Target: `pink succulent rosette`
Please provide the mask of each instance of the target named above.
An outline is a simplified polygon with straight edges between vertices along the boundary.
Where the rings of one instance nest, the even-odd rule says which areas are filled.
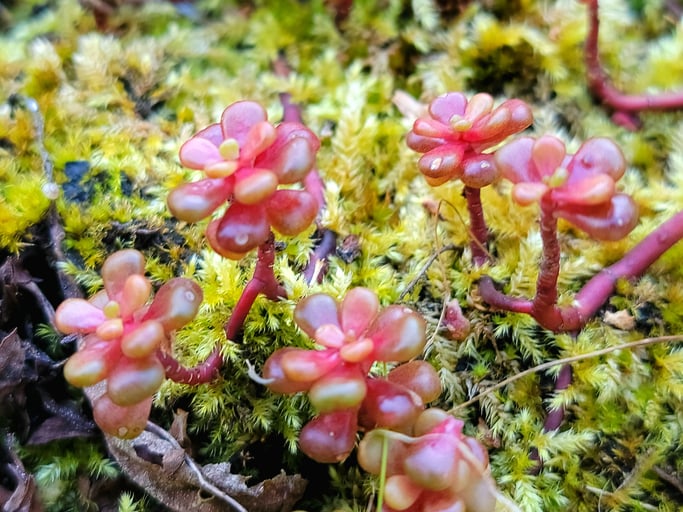
[[[170,350],[172,333],[189,322],[195,317],[202,299],[202,292],[198,285],[189,279],[175,278],[164,284],[151,301],[152,285],[144,274],[145,259],[140,252],[130,249],[116,252],[107,258],[101,271],[105,289],[88,299],[66,299],[56,310],[55,325],[62,333],[85,335],[78,350],[69,358],[64,367],[66,381],[77,387],[89,387],[106,380],[106,390],[93,405],[95,420],[104,432],[124,438],[134,438],[144,429],[150,410],[153,396],[165,378],[164,368],[157,356],[158,350]]]
[[[263,369],[264,383],[274,392],[287,394],[306,391],[310,401],[319,414],[301,430],[300,443],[302,451],[321,463],[343,460],[353,448],[358,427],[358,416],[366,396],[371,395],[368,410],[361,415],[366,423],[392,421],[399,424],[422,408],[421,394],[410,391],[403,383],[408,378],[397,377],[394,382],[368,379],[368,372],[375,361],[396,362],[408,361],[421,353],[426,340],[424,319],[412,309],[397,305],[392,305],[380,311],[379,301],[375,293],[366,288],[353,288],[340,303],[327,294],[315,294],[304,299],[295,307],[294,318],[298,326],[320,346],[320,351],[289,347],[277,350],[267,360]],[[403,409],[395,414],[378,411],[379,406],[374,406],[382,394],[394,397]],[[414,374],[425,375],[424,367],[412,369]]]
[[[525,137],[513,141],[496,152],[495,163],[503,177],[515,184],[512,192],[513,200],[522,205],[540,202],[543,209],[558,218],[563,218],[598,240],[619,240],[628,234],[638,222],[638,208],[630,196],[616,191],[616,183],[624,174],[626,167],[624,156],[614,142],[606,138],[595,138],[585,141],[574,155],[567,155],[564,143],[556,137],[546,135],[537,139]]]
[[[372,431],[365,435],[358,448],[358,460],[361,467],[372,474],[379,475],[381,471],[383,446],[386,446],[386,480],[384,486],[384,501],[383,512],[405,511],[409,512],[450,511],[494,512],[497,498],[494,484],[488,474],[488,454],[477,440],[463,434],[463,422],[438,409],[427,409],[416,419],[413,437],[395,436],[385,431]]]
[[[270,237],[271,227],[282,234],[291,236],[300,233],[313,222],[320,206],[313,194],[304,189],[291,188],[300,183],[313,168],[320,143],[316,135],[301,123],[285,122],[275,126],[268,122],[266,110],[259,104],[251,101],[240,101],[227,106],[219,122],[206,127],[184,143],[180,150],[180,161],[186,167],[204,171],[206,178],[179,186],[170,193],[167,201],[172,214],[180,220],[195,222],[207,217],[226,201],[230,205],[220,218],[211,221],[207,229],[207,238],[213,249],[224,256],[237,259],[265,242]],[[290,188],[279,188],[282,184]]]
[[[477,93],[468,101],[464,93],[452,92],[438,97],[431,102],[428,109],[429,117],[421,117],[417,119],[407,137],[407,143],[410,148],[424,154],[417,164],[429,184],[435,186],[440,185],[450,180],[461,180],[465,185],[475,188],[480,188],[490,184],[497,178],[496,168],[491,164],[492,155],[482,153],[505,140],[510,135],[518,133],[532,124],[533,118],[530,108],[525,102],[517,99],[507,100],[494,109],[494,99],[486,93]]]

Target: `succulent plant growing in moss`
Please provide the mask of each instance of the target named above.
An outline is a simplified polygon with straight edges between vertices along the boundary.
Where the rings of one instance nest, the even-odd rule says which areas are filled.
[[[238,259],[253,249],[265,243],[271,235],[271,227],[284,235],[296,235],[312,223],[320,207],[315,196],[304,189],[291,188],[295,184],[300,184],[314,167],[316,153],[320,144],[317,137],[307,128],[299,123],[284,122],[274,126],[267,121],[267,113],[260,104],[250,101],[240,101],[228,106],[224,111],[220,121],[198,132],[180,148],[180,160],[186,167],[204,171],[206,178],[177,187],[168,195],[168,204],[173,215],[182,220],[196,222],[208,216],[227,200],[230,204],[220,219],[211,221],[205,234],[213,249],[225,256]],[[279,188],[282,184],[290,188]]]
[[[195,317],[202,299],[202,292],[198,285],[189,279],[175,278],[163,285],[151,301],[152,285],[145,275],[145,259],[137,250],[121,250],[108,257],[101,270],[104,289],[88,300],[71,298],[61,303],[55,314],[55,324],[62,333],[84,335],[78,351],[67,360],[63,373],[68,382],[79,387],[89,387],[106,380],[106,390],[92,406],[96,422],[107,433],[124,438],[134,438],[143,430],[148,418],[153,396],[165,378],[165,369],[157,353],[171,351],[172,334]]]
[[[425,343],[425,322],[419,314],[406,306],[393,305],[381,310],[377,295],[370,289],[359,287],[349,291],[340,303],[327,294],[313,294],[299,302],[294,311],[294,319],[299,327],[320,346],[321,350],[311,350],[288,347],[275,351],[264,364],[263,381],[271,390],[280,393],[293,393],[305,391],[319,415],[303,428],[300,438],[301,450],[319,462],[331,462],[345,459],[353,448],[358,427],[358,413],[368,395],[375,401],[383,391],[374,381],[368,381],[368,373],[375,361],[390,362],[403,362],[420,355]],[[395,396],[404,391],[394,385],[388,394]],[[366,416],[373,415],[380,418],[379,407],[375,407]],[[410,414],[413,406],[409,402],[406,414]]]
[[[188,409],[187,429],[197,465],[231,462],[236,473],[262,476],[268,471],[303,472],[312,482],[300,510],[367,510],[378,489],[388,492],[379,470],[378,482],[356,469],[353,458],[325,468],[297,456],[300,428],[312,419],[305,396],[278,396],[246,380],[246,359],[262,366],[272,350],[303,342],[291,317],[291,306],[302,297],[321,292],[336,297],[355,285],[374,290],[383,305],[402,300],[426,317],[429,342],[421,359],[391,369],[374,364],[365,381],[367,392],[357,413],[329,413],[332,428],[347,422],[356,439],[381,424],[417,439],[404,423],[422,409],[414,379],[399,374],[434,364],[445,386],[438,405],[458,411],[467,437],[476,436],[488,450],[491,475],[524,510],[677,509],[681,498],[675,486],[681,475],[678,419],[681,362],[676,346],[622,346],[625,340],[681,332],[680,246],[675,247],[641,278],[634,279],[681,236],[681,146],[678,114],[639,113],[639,130],[628,133],[613,124],[590,96],[584,75],[612,85],[581,58],[597,56],[597,31],[586,25],[586,13],[597,18],[597,2],[471,2],[448,6],[432,0],[380,3],[354,2],[345,21],[334,24],[328,2],[256,2],[246,8],[233,2],[197,1],[188,17],[165,2],[132,2],[109,17],[109,33],[101,33],[74,0],[47,3],[34,0],[0,6],[0,88],[13,96],[0,99],[0,198],[7,202],[0,244],[13,255],[0,255],[2,311],[12,310],[13,300],[33,304],[29,315],[0,315],[0,340],[15,328],[28,342],[36,322],[34,291],[41,288],[51,302],[60,300],[51,278],[55,261],[89,291],[100,286],[96,269],[108,253],[127,246],[145,250],[147,276],[159,284],[178,274],[196,275],[207,299],[201,315],[174,343],[180,362],[196,364],[215,349],[207,365],[186,371],[158,351],[167,378],[156,397],[153,420],[167,426],[175,406]],[[482,189],[479,205],[491,231],[469,224],[478,243],[466,248],[472,234],[450,215],[467,207],[460,196],[459,170],[438,188],[428,188],[403,141],[411,125],[391,105],[392,94],[403,87],[427,102],[449,90],[484,91],[502,105],[505,96],[523,98],[536,115],[533,136],[551,133],[570,145],[597,136],[611,138],[621,147],[630,167],[616,187],[632,195],[643,216],[626,240],[601,244],[568,223],[559,222],[558,240],[562,251],[558,304],[580,305],[568,322],[541,324],[518,313],[530,311],[542,252],[536,205],[524,207],[509,199],[507,182]],[[225,105],[241,97],[257,100],[274,114],[280,92],[304,107],[307,123],[322,141],[317,157],[326,205],[317,233],[267,241],[238,261],[227,261],[206,250],[201,232],[236,202],[227,198],[201,222],[177,222],[165,209],[168,190],[178,185],[177,149],[192,132],[216,119]],[[643,6],[626,0],[602,0],[600,58],[629,91],[680,89],[681,27],[672,1]],[[23,430],[17,430],[17,451],[45,494],[45,506],[60,510],[84,508],[81,495],[102,507],[91,463],[70,445],[27,446]],[[115,459],[128,480],[139,480],[131,463],[149,464],[134,452],[124,459],[96,436],[79,440],[101,456]],[[546,376],[530,375],[536,363],[546,372],[560,357],[573,367],[569,387],[550,393]],[[33,96],[45,120],[44,129],[34,131],[26,113],[11,100],[15,93]],[[555,432],[542,429],[546,410],[570,406],[572,413]],[[46,180],[62,194],[53,201],[42,195],[44,154],[54,161],[54,177]],[[61,241],[45,236],[62,223],[67,260],[48,251]],[[62,484],[48,477],[53,467],[72,467],[79,458],[79,473],[63,471]],[[285,77],[272,70],[275,57],[289,61],[291,73]],[[311,173],[300,183],[278,185],[278,190],[305,190]],[[58,398],[79,408],[79,394],[61,392]],[[32,434],[38,420],[33,392],[29,398]],[[70,173],[72,162],[88,162],[82,177]],[[482,162],[490,163],[499,143],[482,151]],[[450,496],[429,506],[462,506]],[[401,402],[405,417],[380,405]],[[109,496],[126,491],[118,482],[106,486]],[[589,350],[620,348],[590,360]],[[464,186],[468,204],[480,189]],[[153,484],[145,491],[166,506]],[[4,467],[0,487],[2,497],[9,481]],[[426,504],[424,488],[412,507]],[[571,329],[572,335],[554,333],[555,326]],[[176,482],[177,473],[164,477],[163,484]],[[284,301],[252,300],[258,294]],[[141,439],[119,445],[139,448]],[[328,261],[310,259],[311,249]],[[55,450],[70,456],[52,460]],[[316,248],[321,232],[328,243]]]

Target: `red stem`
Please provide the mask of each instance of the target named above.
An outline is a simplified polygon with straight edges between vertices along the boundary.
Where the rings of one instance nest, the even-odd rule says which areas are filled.
[[[519,297],[510,296],[496,289],[493,281],[490,276],[485,275],[480,278],[479,283],[479,294],[485,302],[497,309],[507,311],[519,313],[523,313],[531,315],[532,305],[532,301]]]
[[[600,61],[598,48],[599,32],[598,0],[584,0],[587,6],[588,16],[588,32],[585,44],[585,60],[588,86],[592,93],[604,104],[616,110],[615,120],[634,129],[637,122],[636,112],[656,110],[670,110],[683,108],[683,92],[665,93],[654,95],[633,95],[625,94],[614,86]]]
[[[578,313],[577,317],[581,322],[581,326],[591,317],[595,314],[613,292],[619,279],[632,279],[640,276],[665,252],[683,238],[683,211],[680,211],[658,227],[635,246],[618,262],[602,270],[586,283],[576,296],[574,309]]]
[[[538,276],[535,296],[532,301],[531,314],[541,325],[554,325],[560,321],[559,312],[556,307],[558,294],[557,287],[560,265],[561,252],[557,235],[557,220],[553,214],[554,206],[549,193],[541,199],[541,219],[540,223],[543,252]]]
[[[463,194],[466,200],[470,219],[470,230],[472,237],[470,245],[474,261],[478,267],[490,260],[487,250],[488,234],[488,230],[483,211],[480,194],[480,189],[468,186],[464,186]]]
[[[490,277],[486,276],[482,277],[479,284],[480,295],[486,302],[495,307],[504,310],[531,314],[541,326],[554,332],[572,332],[580,330],[607,300],[614,290],[619,279],[632,279],[640,276],[665,252],[683,238],[683,210],[679,212],[658,227],[633,248],[618,262],[602,270],[587,282],[577,294],[573,306],[560,307],[556,305],[551,286],[552,282],[551,276],[552,268],[543,268],[550,265],[549,246],[551,242],[541,230],[544,243],[544,258],[539,275],[536,295],[533,301],[508,296],[496,290]]]
[[[275,252],[273,235],[268,241],[258,248],[258,255],[253,276],[247,284],[235,306],[233,312],[224,329],[228,340],[236,341],[239,333],[250,310],[258,295],[262,294],[271,300],[276,300],[286,297],[286,291],[278,282],[273,271]],[[220,347],[216,347],[206,360],[194,367],[190,368],[183,366],[170,354],[160,351],[156,354],[164,366],[166,373],[166,377],[176,382],[195,385],[210,382],[216,378],[223,364]]]

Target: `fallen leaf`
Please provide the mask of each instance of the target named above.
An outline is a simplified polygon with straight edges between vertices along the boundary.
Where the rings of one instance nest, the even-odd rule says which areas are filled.
[[[36,493],[36,487],[34,479],[32,475],[27,473],[21,461],[15,453],[8,447],[13,443],[9,442],[5,442],[3,448],[4,455],[2,458],[7,460],[0,464],[0,494],[0,498],[4,503],[1,510],[3,512],[39,512],[43,510]],[[14,486],[10,488],[5,487],[6,483],[10,483]]]

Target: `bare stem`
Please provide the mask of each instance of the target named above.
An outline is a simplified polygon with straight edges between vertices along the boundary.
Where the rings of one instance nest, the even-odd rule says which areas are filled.
[[[231,316],[224,327],[227,339],[235,341],[254,302],[258,295],[262,294],[271,300],[277,300],[286,297],[286,292],[277,280],[274,274],[273,269],[275,254],[274,239],[271,235],[268,241],[258,248],[258,255],[253,276],[247,284],[236,304]],[[166,371],[166,377],[176,382],[195,385],[209,382],[216,378],[224,362],[221,353],[220,347],[216,347],[206,360],[194,367],[190,368],[183,366],[170,354],[159,351],[157,354]]]
[[[533,301],[508,296],[495,289],[492,279],[488,276],[482,277],[479,283],[480,295],[487,303],[499,309],[530,314],[543,327],[554,332],[572,332],[580,330],[608,299],[620,279],[631,279],[639,277],[665,252],[683,237],[683,211],[680,211],[659,226],[632,249],[618,262],[602,270],[586,283],[576,296],[572,306],[556,306],[556,289],[553,296],[552,279],[553,268],[550,264],[552,254],[548,252],[555,250],[549,233],[546,235],[542,226],[542,235],[544,243],[544,261],[549,260],[541,264],[536,295]]]
[[[581,326],[591,317],[595,314],[613,292],[617,283],[621,279],[632,279],[638,277],[664,253],[683,238],[683,211],[680,211],[659,226],[634,247],[618,262],[602,270],[586,283],[576,296],[574,310],[579,314],[573,315],[582,324],[571,326],[573,331]],[[563,308],[562,315],[567,316],[564,310],[570,308]]]
[[[588,85],[593,95],[597,97],[601,102],[615,110],[615,121],[629,128],[636,128],[638,123],[636,112],[656,110],[671,110],[683,108],[683,92],[665,93],[654,95],[633,95],[625,94],[615,87],[600,62],[598,47],[599,31],[598,0],[584,0],[587,6],[588,16],[588,32],[585,44],[585,60]]]
[[[484,217],[479,188],[465,186],[463,191],[467,204],[470,220],[470,231],[473,237],[470,245],[474,261],[478,267],[490,260],[487,250],[488,236],[488,228]]]

